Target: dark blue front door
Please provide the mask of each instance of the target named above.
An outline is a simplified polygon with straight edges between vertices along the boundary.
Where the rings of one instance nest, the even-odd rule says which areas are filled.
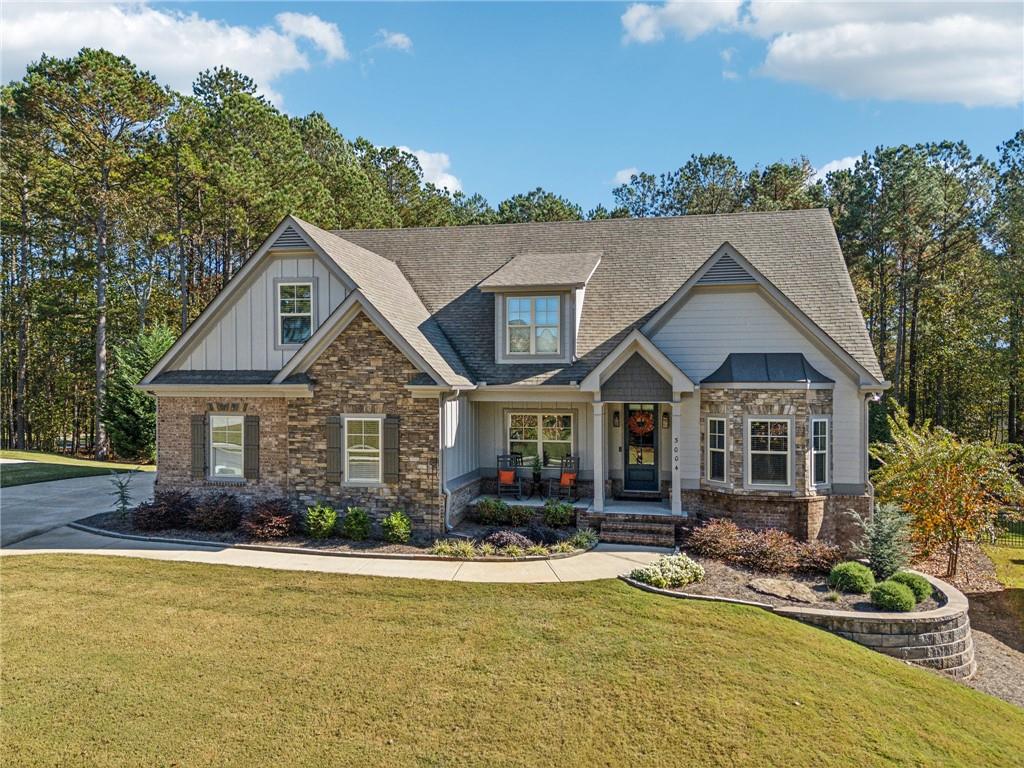
[[[657,405],[652,404],[627,404],[625,408],[624,451],[625,456],[624,469],[624,491],[659,491],[658,442]]]

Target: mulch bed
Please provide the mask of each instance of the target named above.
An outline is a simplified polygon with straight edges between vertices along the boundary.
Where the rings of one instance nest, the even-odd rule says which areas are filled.
[[[705,577],[703,581],[682,587],[678,591],[690,594],[724,597],[768,604],[774,606],[812,607],[817,609],[878,612],[866,595],[854,595],[839,593],[839,598],[835,603],[825,599],[831,590],[824,574],[791,573],[787,574],[768,574],[724,563],[714,559],[699,557],[688,555],[705,568]],[[758,592],[747,585],[753,578],[771,578],[794,581],[809,587],[818,599],[814,604],[787,599]],[[932,597],[916,605],[915,612],[939,608],[943,604]]]

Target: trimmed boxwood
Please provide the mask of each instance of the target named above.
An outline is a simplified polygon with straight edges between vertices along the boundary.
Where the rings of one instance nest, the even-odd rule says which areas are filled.
[[[914,595],[915,601],[919,603],[931,597],[933,590],[932,584],[925,578],[919,574],[903,571],[893,575],[887,580],[902,584],[908,587]]]
[[[410,540],[411,534],[411,522],[408,516],[400,509],[395,509],[381,521],[381,526],[384,538],[386,541],[394,543],[406,543]]]
[[[331,536],[337,522],[337,511],[332,507],[325,504],[317,504],[307,507],[304,519],[305,528],[309,536],[314,539],[325,539]]]
[[[364,508],[357,506],[347,507],[345,517],[341,520],[337,522],[343,536],[348,539],[358,541],[364,540],[369,537],[371,524],[368,513]]]
[[[882,611],[907,612],[913,610],[916,604],[915,596],[909,587],[904,584],[891,580],[887,580],[875,586],[871,591],[871,603]]]
[[[857,594],[868,594],[875,585],[874,575],[869,568],[861,563],[853,561],[847,561],[833,567],[828,576],[828,584],[833,588],[843,592]]]

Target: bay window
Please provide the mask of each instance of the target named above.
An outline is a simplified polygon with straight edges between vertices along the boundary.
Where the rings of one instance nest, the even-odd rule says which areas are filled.
[[[724,482],[726,478],[726,418],[708,417],[706,438],[707,442],[706,470],[706,479],[715,482]]]
[[[773,486],[786,487],[791,485],[790,447],[791,433],[791,423],[789,419],[771,418],[751,418],[747,423],[747,459],[748,485]]]
[[[827,485],[829,481],[829,420],[824,418],[813,418],[811,424],[812,428],[811,441],[812,474],[813,484],[817,486]]]

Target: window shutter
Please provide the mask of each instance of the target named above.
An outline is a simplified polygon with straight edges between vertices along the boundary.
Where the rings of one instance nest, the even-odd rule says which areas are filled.
[[[382,480],[386,483],[395,483],[399,481],[399,416],[386,416],[383,423]]]
[[[259,425],[259,416],[247,414],[244,418],[243,443],[243,473],[245,478],[255,480],[259,478],[259,450],[260,446]]]
[[[340,416],[331,416],[326,419],[325,431],[327,444],[326,457],[326,471],[330,480],[340,479],[342,474],[342,420]]]
[[[205,415],[192,415],[191,420],[191,467],[193,479],[204,479],[207,471],[207,438],[206,419]]]

